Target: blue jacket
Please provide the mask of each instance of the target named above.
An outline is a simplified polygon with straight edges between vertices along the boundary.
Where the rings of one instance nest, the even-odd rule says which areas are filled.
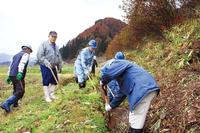
[[[92,65],[93,64],[93,60],[94,52],[91,52],[89,49],[89,47],[85,47],[87,48],[82,49],[79,54],[76,60],[74,65],[75,69],[75,76],[78,77],[78,82],[81,83],[85,81],[87,77],[84,73],[85,71],[89,71],[89,69]]]
[[[110,102],[112,101],[115,96],[116,97],[117,96],[119,92],[117,92],[121,90],[120,89],[117,81],[115,80],[113,80],[109,82],[108,85],[108,86],[114,95],[114,96],[113,98],[113,96],[109,90],[108,93],[108,94]]]
[[[128,98],[129,106],[131,111],[133,111],[136,106],[141,102],[141,100],[151,92],[155,91],[159,91],[159,88],[155,80],[151,75],[151,74],[139,66],[126,60],[113,60],[109,67],[103,67],[103,69],[101,69],[101,79],[103,84],[107,84],[108,83],[112,80],[117,80],[120,88],[119,94],[111,101],[110,106],[113,108],[117,107],[127,96]]]

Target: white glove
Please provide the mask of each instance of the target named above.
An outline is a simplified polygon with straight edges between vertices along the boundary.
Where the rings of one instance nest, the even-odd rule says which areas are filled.
[[[110,105],[106,103],[105,105],[105,109],[106,111],[110,111],[112,109]]]
[[[93,71],[92,70],[92,67],[89,67],[89,72]]]
[[[45,66],[49,68],[50,67],[51,68],[52,67],[50,63],[46,58],[44,61]]]
[[[103,84],[101,80],[100,81],[100,86],[104,85]]]
[[[89,70],[85,69],[84,72],[84,73],[87,77],[89,74]]]

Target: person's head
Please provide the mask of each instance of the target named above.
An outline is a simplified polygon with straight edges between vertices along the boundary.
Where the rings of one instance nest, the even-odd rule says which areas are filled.
[[[115,59],[125,59],[125,56],[123,52],[120,51],[115,54]]]
[[[90,51],[94,52],[96,50],[97,46],[96,41],[94,40],[90,40],[88,44],[89,46]]]
[[[50,31],[49,34],[48,38],[49,36],[49,41],[54,44],[55,44],[57,37],[57,32],[53,31]]]
[[[24,45],[21,47],[23,51],[29,54],[32,53],[32,49],[31,45],[27,44],[25,45]]]

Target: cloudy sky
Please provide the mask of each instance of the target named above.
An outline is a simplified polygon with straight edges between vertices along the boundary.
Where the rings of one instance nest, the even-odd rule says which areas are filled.
[[[80,33],[94,24],[95,21],[106,17],[112,17],[123,20],[124,13],[118,6],[122,4],[121,0],[6,0],[2,0],[0,6],[0,53],[6,53],[12,55],[16,53],[20,50],[21,45],[28,43],[32,45],[34,51],[33,56],[35,56],[37,49],[41,42],[48,39],[48,34],[51,29],[57,31],[58,35],[57,43],[60,47],[64,44],[69,40],[75,37]]]

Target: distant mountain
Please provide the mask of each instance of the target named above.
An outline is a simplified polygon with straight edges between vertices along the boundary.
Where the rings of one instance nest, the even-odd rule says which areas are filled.
[[[61,54],[64,60],[74,58],[80,49],[85,48],[88,43],[90,39],[95,39],[97,42],[98,46],[96,52],[97,55],[101,55],[101,54],[105,53],[107,47],[109,42],[111,41],[116,34],[120,32],[120,31],[126,24],[120,20],[113,18],[105,18],[103,19],[97,20],[94,25],[87,29],[81,33],[75,38],[71,40],[65,45],[60,49]]]
[[[12,55],[9,55],[4,53],[0,53],[0,66],[9,66],[11,62],[12,58]],[[34,66],[35,65],[37,61],[36,58],[32,57],[29,59],[29,66]]]
[[[10,62],[12,58],[12,55],[9,55],[4,53],[0,53],[0,63],[5,62]]]

